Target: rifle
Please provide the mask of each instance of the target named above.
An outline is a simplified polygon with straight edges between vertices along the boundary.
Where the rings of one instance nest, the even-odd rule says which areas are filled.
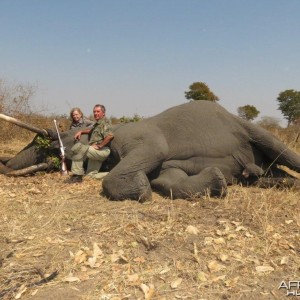
[[[65,149],[62,142],[57,125],[56,120],[54,120],[54,122],[56,130],[58,137],[59,143],[61,154],[61,174],[64,175],[68,175],[65,159]]]

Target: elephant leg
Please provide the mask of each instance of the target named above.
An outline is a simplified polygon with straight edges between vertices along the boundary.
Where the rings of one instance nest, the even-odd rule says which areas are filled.
[[[103,192],[105,196],[112,200],[122,200],[129,199],[138,200],[139,202],[143,202],[152,198],[152,192],[149,181],[145,173],[141,170],[133,173],[123,173],[123,175],[117,173],[114,168],[109,174],[105,176],[102,184],[103,188]]]
[[[164,170],[163,170],[157,178],[151,181],[151,185],[154,189],[158,191],[164,195],[170,197],[170,194],[172,194],[172,190],[175,184],[180,184],[185,181],[188,177],[187,173],[181,169],[175,168],[169,168]]]
[[[132,199],[142,202],[152,198],[152,193],[150,183],[147,175],[159,166],[162,162],[165,156],[164,152],[159,145],[154,145],[151,147],[148,145],[143,145],[132,151],[118,163],[104,179],[102,184],[103,188],[103,192],[109,199],[116,200]]]
[[[227,186],[225,178],[219,168],[213,167],[209,167],[202,170],[198,175],[189,176],[181,169],[172,168],[164,170],[159,177],[152,181],[151,184],[156,189],[164,194],[169,196],[174,199],[181,198],[186,198],[197,197],[205,195],[209,195],[215,197],[226,196]]]

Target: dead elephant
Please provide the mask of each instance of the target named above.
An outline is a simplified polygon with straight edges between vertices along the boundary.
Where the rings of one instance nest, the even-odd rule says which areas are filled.
[[[286,173],[276,167],[277,163],[300,173],[300,155],[293,151],[267,131],[228,112],[218,104],[207,101],[196,101],[171,108],[155,116],[133,123],[122,124],[114,127],[114,139],[111,144],[111,158],[115,165],[108,175],[103,179],[103,191],[106,196],[113,200],[133,199],[141,201],[151,198],[152,188],[167,196],[175,199],[180,198],[198,197],[208,193],[212,196],[224,196],[228,184],[241,181],[247,184],[255,183],[259,177],[275,178],[286,177]],[[13,169],[19,169],[43,162],[45,158],[30,145],[6,163],[6,167]],[[69,158],[68,148],[72,147],[74,132],[64,132],[62,138]],[[53,141],[53,150],[58,148],[57,142]]]

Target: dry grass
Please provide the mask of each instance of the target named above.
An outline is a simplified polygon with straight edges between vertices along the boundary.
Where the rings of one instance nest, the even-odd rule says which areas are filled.
[[[172,201],[153,193],[153,200],[142,204],[133,201],[111,202],[101,195],[101,181],[87,180],[82,184],[68,185],[60,175],[56,173],[17,178],[11,178],[0,175],[1,185],[0,189],[1,203],[0,226],[0,298],[5,299],[81,299],[90,300],[123,299],[285,299],[285,290],[277,290],[281,280],[298,280],[300,260],[299,256],[300,242],[299,230],[300,222],[300,212],[299,191],[269,189],[230,187],[228,195],[223,199],[210,198]],[[52,275],[47,283],[40,281]],[[12,142],[11,149],[16,146]]]

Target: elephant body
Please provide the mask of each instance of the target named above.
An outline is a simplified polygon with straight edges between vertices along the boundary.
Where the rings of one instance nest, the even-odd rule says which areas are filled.
[[[228,112],[218,104],[208,101],[195,101],[171,108],[153,117],[138,122],[121,126],[114,131],[115,137],[111,145],[113,155],[119,162],[116,166],[103,181],[104,193],[110,198],[119,200],[128,198],[141,200],[149,198],[151,194],[151,187],[167,196],[175,198],[185,198],[209,192],[212,196],[220,196],[226,189],[227,184],[237,180],[247,180],[251,183],[251,178],[266,175],[281,176],[280,171],[273,167],[275,163],[283,165],[300,172],[300,156],[287,148],[284,144],[273,136],[267,131]]]
[[[200,196],[208,193],[213,196],[222,196],[226,191],[226,186],[236,181],[252,182],[261,176],[283,176],[282,170],[275,168],[275,164],[284,165],[298,172],[300,171],[300,155],[291,150],[284,144],[267,131],[228,112],[218,104],[208,101],[196,101],[171,108],[155,116],[137,122],[118,125],[114,126],[114,138],[111,144],[111,154],[110,161],[115,165],[110,172],[103,180],[103,191],[106,196],[113,200],[133,199],[142,201],[151,197],[152,188],[171,198],[187,198],[193,196]],[[32,145],[28,145],[24,150],[6,163],[7,167],[16,169],[41,162],[42,156]],[[73,144],[75,131],[71,130],[60,135],[66,148],[66,157],[70,158],[70,150]],[[58,149],[58,144],[56,140],[52,143],[53,149]],[[23,165],[21,166],[19,157],[23,156]]]

